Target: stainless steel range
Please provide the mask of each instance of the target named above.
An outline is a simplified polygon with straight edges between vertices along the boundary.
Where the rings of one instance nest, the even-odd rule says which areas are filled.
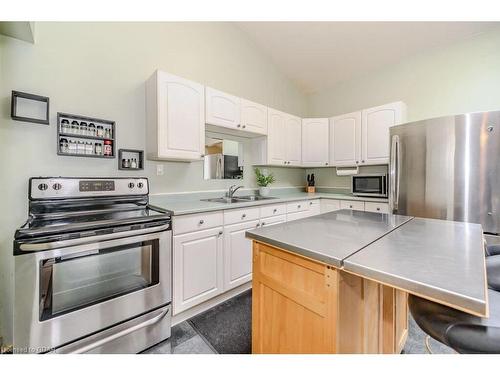
[[[148,180],[144,178],[40,178],[29,180],[29,220],[16,232],[14,243],[15,275],[14,352],[101,353],[136,353],[170,337],[171,316],[171,218],[169,212],[148,205]]]

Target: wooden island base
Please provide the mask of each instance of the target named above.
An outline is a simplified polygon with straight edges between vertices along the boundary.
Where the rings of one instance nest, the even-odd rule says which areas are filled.
[[[408,332],[408,320],[407,293],[346,272],[332,266],[253,240],[252,353],[400,353],[404,346]]]

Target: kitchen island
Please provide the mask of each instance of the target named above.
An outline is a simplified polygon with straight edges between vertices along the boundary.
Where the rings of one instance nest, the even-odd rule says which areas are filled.
[[[257,353],[399,353],[403,348],[408,330],[407,294],[411,293],[479,316],[487,316],[488,312],[482,229],[481,225],[348,210],[341,210],[301,220],[248,231],[246,236],[253,240],[253,277],[252,352]]]

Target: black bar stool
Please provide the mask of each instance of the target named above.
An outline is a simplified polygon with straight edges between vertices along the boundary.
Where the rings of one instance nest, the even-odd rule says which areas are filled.
[[[436,340],[450,347],[460,353],[500,353],[500,292],[490,289],[488,290],[490,318],[480,318],[437,303],[433,302],[411,295],[409,297],[409,307],[412,315],[418,325],[423,331]],[[426,338],[426,345],[429,352],[431,352],[428,342],[428,338]]]

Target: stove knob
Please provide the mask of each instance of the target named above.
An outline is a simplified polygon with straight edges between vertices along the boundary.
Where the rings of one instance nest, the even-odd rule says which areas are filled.
[[[59,190],[63,187],[62,186],[60,183],[54,183],[56,184],[52,184],[54,185],[52,186],[54,190]]]
[[[137,186],[139,189],[143,188],[144,184],[141,182],[140,181],[137,185]]]
[[[38,185],[38,189],[42,191],[44,191],[48,189],[48,185],[46,183],[42,183]]]
[[[130,182],[128,185],[128,187],[131,189],[135,187],[133,186],[135,186],[133,182]]]

